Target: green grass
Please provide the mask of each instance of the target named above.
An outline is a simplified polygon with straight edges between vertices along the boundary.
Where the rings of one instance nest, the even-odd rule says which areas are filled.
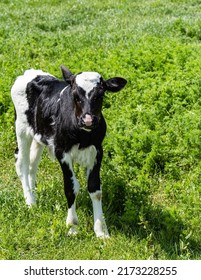
[[[201,97],[201,0],[144,0],[74,1],[2,0],[0,6],[0,160],[0,259],[201,259]],[[15,140],[13,108],[10,97],[10,89],[16,77],[28,68],[39,68],[61,77],[59,65],[64,63],[74,73],[82,71],[98,71],[106,78],[121,76],[129,80],[126,88],[118,94],[107,94],[104,105],[104,113],[108,126],[107,136],[104,142],[104,158],[101,172],[103,191],[103,206],[111,237],[108,241],[96,239],[93,232],[92,206],[85,187],[84,171],[76,168],[82,187],[78,198],[79,236],[68,238],[65,223],[67,209],[63,189],[62,176],[58,163],[50,161],[46,152],[39,167],[37,186],[37,206],[29,210],[25,205],[21,186],[15,172],[14,159]]]

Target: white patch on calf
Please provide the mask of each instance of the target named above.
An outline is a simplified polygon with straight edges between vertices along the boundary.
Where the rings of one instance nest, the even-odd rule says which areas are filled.
[[[75,80],[77,85],[83,89],[86,93],[86,98],[88,98],[88,96],[89,92],[93,90],[93,88],[97,86],[97,83],[99,83],[101,77],[99,73],[95,72],[82,72],[82,73],[77,75]]]
[[[62,96],[64,92],[69,86],[69,85],[64,88],[63,89],[60,93],[60,97]],[[60,100],[60,98],[56,101],[59,102]]]
[[[36,141],[37,142],[42,145],[44,145],[44,143],[42,141],[42,135],[40,134],[36,134],[38,133],[34,134],[34,138]]]
[[[93,145],[83,149],[79,149],[79,145],[74,145],[71,150],[67,153],[65,153],[63,158],[61,162],[67,162],[74,161],[80,165],[89,169],[92,169],[95,163],[96,159],[97,151],[95,147]],[[71,170],[72,168],[72,163],[70,166]]]
[[[79,183],[76,178],[73,169],[73,162],[75,162],[82,166],[87,168],[87,175],[89,175],[90,171],[91,171],[96,161],[97,150],[96,149],[93,145],[83,149],[79,149],[79,145],[74,145],[71,150],[67,153],[64,153],[63,158],[61,161],[63,163],[67,163],[73,175],[72,180],[73,180],[74,188],[74,193],[77,194],[79,190]]]
[[[24,122],[24,129],[27,129],[28,127],[27,117],[25,113],[28,109],[29,105],[27,100],[26,93],[27,84],[30,82],[39,75],[46,75],[53,76],[48,73],[41,71],[43,70],[38,70],[31,69],[24,71],[24,74],[18,77],[15,82],[11,89],[11,95],[13,103],[14,103],[17,114],[17,118],[23,127],[22,123],[23,124]]]
[[[109,234],[107,228],[104,217],[103,218],[102,203],[102,191],[97,191],[93,193],[90,193],[91,201],[92,199],[94,217],[94,230],[97,237],[105,238],[109,238]]]
[[[71,208],[68,209],[68,213],[66,221],[66,225],[71,227],[70,228],[68,234],[69,235],[76,235],[77,233],[78,218],[77,216],[76,209],[76,205],[74,201],[74,203],[71,207]]]

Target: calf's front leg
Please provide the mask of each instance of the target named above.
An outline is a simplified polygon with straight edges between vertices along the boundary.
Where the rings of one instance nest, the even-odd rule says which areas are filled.
[[[64,186],[64,190],[68,205],[68,212],[67,216],[66,223],[70,228],[68,234],[71,235],[76,235],[77,231],[78,219],[76,211],[76,197],[78,193],[79,189],[79,183],[76,178],[74,174],[72,166],[72,162],[68,160],[68,161],[65,160],[60,162],[61,167],[63,172]]]
[[[102,208],[102,192],[100,182],[100,169],[102,158],[102,147],[101,149],[97,151],[97,155],[95,164],[91,170],[88,169],[88,189],[90,197],[92,201],[94,218],[94,230],[97,237],[104,238],[109,238],[109,235],[105,221]]]

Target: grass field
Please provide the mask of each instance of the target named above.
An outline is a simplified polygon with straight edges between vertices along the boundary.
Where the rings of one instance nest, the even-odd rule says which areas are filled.
[[[40,0],[2,0],[0,4],[0,183],[0,259],[180,259],[201,259],[201,77],[201,0],[107,0],[84,0],[78,1]],[[74,74],[83,71],[97,71],[107,78],[120,75],[128,80],[126,88],[118,94],[106,94],[103,112],[108,124],[107,136],[104,142],[104,157],[101,174],[103,190],[103,204],[105,215],[111,236],[109,240],[96,239],[93,232],[92,206],[85,187],[84,171],[76,167],[82,187],[78,198],[79,234],[72,238],[68,237],[65,223],[67,206],[63,190],[62,175],[57,162],[51,162],[45,152],[39,168],[37,183],[37,206],[29,210],[24,202],[21,185],[15,173],[14,158],[15,143],[13,106],[10,97],[10,89],[16,77],[31,67],[41,69],[61,78],[59,64],[65,64]]]

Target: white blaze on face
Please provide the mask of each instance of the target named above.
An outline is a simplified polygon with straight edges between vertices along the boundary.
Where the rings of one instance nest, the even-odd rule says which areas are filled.
[[[82,72],[82,73],[77,75],[76,78],[76,84],[83,89],[86,93],[86,98],[88,98],[88,96],[89,92],[93,90],[93,88],[95,88],[100,81],[101,76],[100,75],[99,73],[95,72]]]

